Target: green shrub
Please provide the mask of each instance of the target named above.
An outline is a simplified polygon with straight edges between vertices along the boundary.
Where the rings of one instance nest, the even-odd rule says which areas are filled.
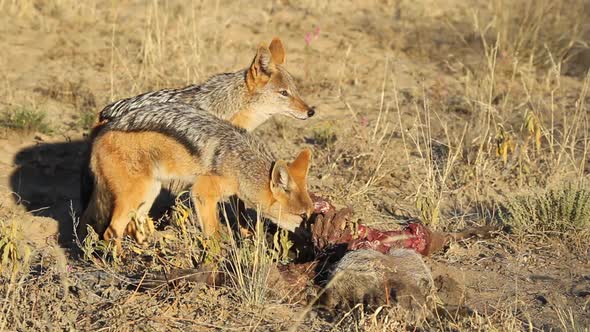
[[[583,188],[576,188],[570,185],[558,190],[551,190],[538,194],[527,196],[521,196],[507,202],[504,206],[504,210],[500,215],[501,219],[508,225],[512,226],[515,232],[540,233],[553,233],[563,235],[572,232],[590,233],[590,191]]]
[[[6,128],[12,130],[29,132],[36,131],[43,133],[49,133],[50,129],[46,119],[46,114],[27,107],[18,107],[9,109],[0,114],[0,127]]]

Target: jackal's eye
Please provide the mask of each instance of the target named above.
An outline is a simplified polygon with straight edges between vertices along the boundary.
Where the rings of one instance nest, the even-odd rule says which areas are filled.
[[[287,97],[289,96],[289,94],[287,90],[280,90],[279,92],[282,96]]]

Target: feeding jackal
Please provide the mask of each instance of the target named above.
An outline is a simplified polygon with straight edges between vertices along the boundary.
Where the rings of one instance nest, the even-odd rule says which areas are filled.
[[[294,118],[303,120],[307,119],[315,114],[315,108],[307,105],[300,96],[293,78],[284,67],[286,56],[284,47],[280,39],[274,38],[268,47],[263,45],[259,46],[256,54],[249,67],[236,72],[219,74],[213,76],[201,84],[197,84],[178,89],[165,89],[151,92],[117,101],[106,106],[99,114],[99,124],[93,130],[90,140],[102,129],[102,124],[123,115],[130,110],[161,103],[184,103],[192,106],[200,111],[204,110],[211,113],[221,119],[227,120],[236,126],[251,131],[275,114],[283,114]],[[92,189],[92,181],[88,168],[88,159],[82,163],[80,196],[82,209],[86,208]],[[177,187],[174,183],[170,187]],[[171,191],[179,191],[175,188]]]
[[[313,204],[307,191],[307,176],[311,155],[310,149],[304,149],[291,164],[276,159],[268,150],[264,144],[246,131],[216,117],[212,114],[185,104],[156,104],[128,111],[107,122],[94,139],[90,159],[90,168],[94,181],[94,186],[90,201],[81,219],[82,233],[89,223],[106,239],[119,239],[127,233],[141,243],[145,237],[133,227],[137,222],[131,223],[132,215],[146,216],[161,188],[163,181],[174,180],[192,184],[192,196],[203,232],[207,235],[215,235],[219,230],[217,203],[225,197],[236,195],[248,205],[256,208],[265,216],[282,228],[293,231],[310,215],[313,209]]]

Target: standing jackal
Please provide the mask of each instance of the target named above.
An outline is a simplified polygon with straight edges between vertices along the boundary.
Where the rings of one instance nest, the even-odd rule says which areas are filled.
[[[174,180],[192,184],[192,196],[203,232],[207,235],[215,235],[219,230],[217,203],[225,197],[236,195],[248,205],[256,208],[280,227],[293,231],[310,215],[313,209],[313,204],[307,191],[307,176],[311,155],[310,149],[304,149],[292,163],[288,164],[282,160],[276,160],[263,143],[255,138],[245,130],[219,119],[212,114],[185,104],[157,104],[130,110],[106,123],[93,141],[90,166],[94,181],[94,186],[90,201],[81,219],[82,233],[89,223],[106,239],[119,239],[127,233],[141,243],[145,237],[133,227],[136,223],[131,221],[133,215],[146,216],[164,181]]]
[[[260,45],[254,58],[248,68],[236,72],[219,74],[213,76],[201,84],[197,84],[178,89],[165,89],[151,92],[117,101],[106,106],[99,114],[99,123],[92,131],[90,141],[101,130],[104,123],[115,119],[131,110],[155,104],[166,103],[182,103],[193,106],[200,111],[204,110],[211,113],[221,119],[227,120],[236,126],[251,131],[275,114],[287,115],[293,118],[303,120],[307,119],[315,114],[315,108],[307,105],[300,96],[293,78],[284,67],[286,56],[284,47],[280,39],[274,38],[268,47],[264,45]],[[92,180],[88,167],[88,159],[82,162],[80,196],[82,209],[86,208],[92,189]],[[178,192],[178,184],[173,182],[170,186],[171,191]]]
[[[192,85],[178,89],[166,89],[150,92],[133,97],[120,100],[108,105],[99,113],[99,122],[111,120],[123,114],[131,109],[158,103],[184,103],[209,112],[222,119],[227,120],[239,127],[251,131],[275,114],[282,114],[297,119],[304,120],[315,115],[315,109],[307,105],[300,96],[293,78],[284,66],[286,57],[284,46],[279,38],[274,38],[268,47],[260,45],[250,67],[236,72],[218,74],[211,77],[201,84]]]

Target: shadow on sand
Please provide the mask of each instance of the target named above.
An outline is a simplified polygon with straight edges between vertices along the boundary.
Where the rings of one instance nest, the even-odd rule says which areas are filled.
[[[67,142],[51,143],[41,143],[24,149],[18,152],[14,159],[15,170],[10,176],[10,185],[16,201],[27,209],[33,215],[53,218],[58,221],[59,236],[58,241],[62,247],[71,247],[74,239],[72,211],[78,219],[82,213],[80,199],[80,178],[81,167],[87,153],[88,143],[85,139]],[[162,190],[150,212],[151,217],[159,218],[174,204],[175,196],[167,191]],[[236,224],[236,217],[231,206],[238,203],[235,201],[224,204],[231,224]],[[249,218],[256,218],[250,209]],[[241,205],[241,213],[245,213],[245,207]]]
[[[10,185],[18,204],[22,205],[34,215],[53,218],[59,222],[59,243],[63,246],[69,246],[73,238],[73,223],[71,213],[72,209],[79,216],[80,204],[79,200],[80,166],[87,148],[87,142],[83,140],[54,143],[42,143],[21,150],[14,158],[15,171],[10,175]]]

